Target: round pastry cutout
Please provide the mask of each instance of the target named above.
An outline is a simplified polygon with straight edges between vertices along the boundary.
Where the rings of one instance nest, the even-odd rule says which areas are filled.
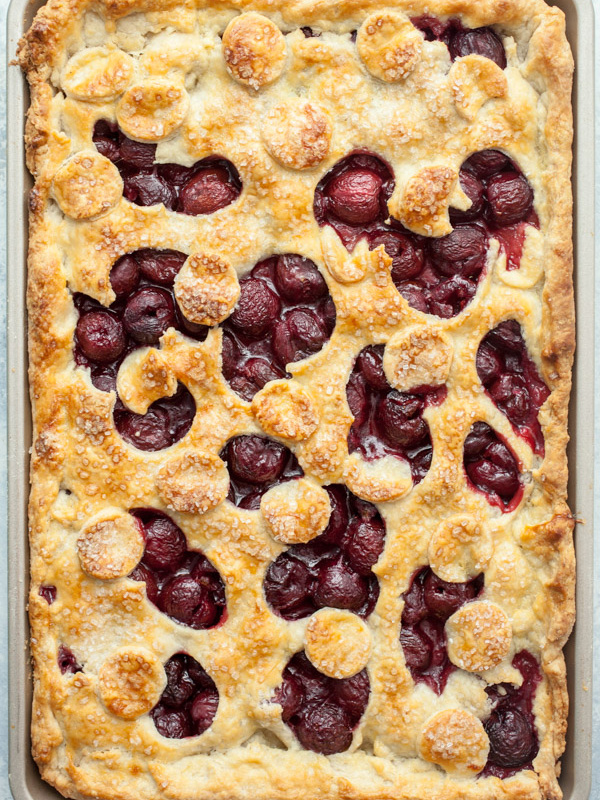
[[[276,106],[267,113],[262,126],[262,138],[267,150],[281,165],[290,169],[303,170],[315,167],[327,156],[331,135],[331,125],[325,112],[313,103],[303,100],[296,99]]]
[[[285,38],[279,29],[270,19],[256,12],[247,12],[236,17],[227,25],[222,38],[223,55],[227,70],[234,79],[244,85],[256,90],[275,81],[283,71],[287,55]]]
[[[77,540],[77,548],[81,567],[89,576],[103,580],[110,580],[128,575],[141,559],[144,551],[144,539],[138,522],[129,514],[117,509],[113,511],[106,511],[83,526]]]
[[[473,672],[491,669],[505,659],[510,650],[512,639],[512,625],[502,609],[493,603],[482,601],[477,601],[466,604],[458,610],[446,621],[446,630],[448,655],[453,664],[461,669]]]
[[[387,82],[397,82],[408,77],[420,60],[423,44],[423,37],[405,14],[399,11],[388,10],[370,14],[365,20],[358,31],[356,42],[358,53],[370,73],[375,77]]]
[[[152,653],[144,648],[131,646],[122,648],[107,659],[100,669],[98,676],[99,691],[105,705],[111,713],[128,720],[136,719],[151,710],[157,702],[166,684],[165,674],[161,663]]]
[[[213,326],[225,320],[233,310],[240,296],[240,288],[236,272],[230,264],[218,256],[204,253],[194,253],[187,260],[174,282],[174,295],[185,318],[193,324]]]
[[[440,712],[431,717],[422,730],[419,743],[419,751],[422,758],[441,767],[448,773],[464,776],[474,776],[482,770],[486,763],[489,751],[489,742],[488,737],[480,720],[472,714],[462,709],[450,709]]]
[[[315,403],[310,393],[300,385],[288,380],[280,380],[271,382],[255,395],[252,404],[252,411],[266,433],[293,441],[302,441],[308,438],[317,428],[319,419]]]
[[[106,158],[95,151],[83,151],[71,157],[59,168],[54,177],[52,187],[54,198],[65,215],[77,220],[92,218],[109,210],[118,203],[122,196],[123,182],[116,167]]]
[[[63,69],[61,77],[61,85],[68,95],[83,101],[104,101],[113,99],[123,92],[129,84],[133,75],[134,65],[133,58],[119,49],[112,49],[104,47],[84,48],[71,57]]]
[[[355,614],[339,609],[326,608],[314,613],[307,626],[305,636],[305,651],[312,664],[321,672],[331,678],[350,678],[365,668],[371,653],[371,635],[366,623]]]
[[[329,496],[325,489],[303,477],[297,480],[284,482],[269,489],[261,498],[260,507],[271,533],[276,540],[286,544],[295,544],[308,542],[323,532],[328,524],[331,512]]]
[[[129,88],[120,100],[116,110],[117,120],[120,128],[128,136],[135,140],[154,142],[167,138],[179,128],[187,115],[189,107],[189,98],[183,86],[161,78],[153,78]]]

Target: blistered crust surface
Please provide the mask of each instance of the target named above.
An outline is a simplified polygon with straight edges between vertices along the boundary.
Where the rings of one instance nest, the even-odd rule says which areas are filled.
[[[29,313],[30,381],[34,420],[30,511],[32,652],[35,670],[33,753],[44,777],[67,797],[124,799],[321,800],[542,800],[560,798],[557,762],[564,748],[567,702],[562,648],[573,621],[572,518],[566,504],[566,417],[574,336],[571,280],[570,97],[572,66],[561,12],[537,0],[389,2],[385,14],[459,16],[468,27],[496,25],[507,51],[506,86],[493,68],[474,86],[478,64],[453,65],[440,42],[417,44],[409,29],[393,42],[363,30],[358,51],[349,34],[382,9],[380,2],[269,2],[267,26],[255,17],[268,7],[238,0],[229,4],[168,0],[49,1],[19,46],[19,59],[33,89],[26,136],[28,165],[36,180],[30,199]],[[230,390],[220,371],[221,333],[217,328],[200,344],[169,330],[159,345],[172,390],[173,377],[187,386],[200,409],[188,434],[167,452],[143,453],[126,444],[114,429],[113,396],[96,390],[72,357],[76,317],[71,292],[82,291],[108,306],[114,298],[107,276],[116,258],[144,246],[213,254],[242,275],[265,254],[294,251],[313,259],[325,277],[337,311],[337,327],[323,352],[291,367],[293,389],[279,407],[268,392],[251,407]],[[265,430],[283,438],[315,485],[345,481],[379,501],[387,531],[385,551],[374,569],[380,584],[380,599],[368,622],[371,699],[348,751],[329,758],[301,749],[288,735],[271,696],[291,655],[309,642],[319,651],[308,620],[286,624],[266,605],[261,585],[267,566],[282,549],[262,514],[246,514],[224,501],[226,478],[216,458],[229,437]],[[346,253],[327,226],[320,230],[311,212],[315,186],[330,167],[354,148],[375,151],[393,167],[397,186],[389,207],[408,227],[429,236],[449,232],[448,210],[460,165],[473,151],[498,146],[517,161],[534,189],[541,231],[518,275],[494,257],[471,305],[454,319],[437,320],[408,307],[390,280],[390,259],[379,251]],[[443,697],[456,753],[449,763],[435,730],[440,699],[410,678],[398,639],[403,600],[411,575],[425,563],[440,563],[440,575],[455,575],[440,550],[447,538],[470,575],[474,564],[486,565],[484,601],[500,608],[512,626],[511,654],[527,648],[541,662],[543,677],[534,705],[540,746],[534,765],[509,780],[467,777],[484,763],[486,742],[477,723],[489,713],[479,679],[465,671],[453,674]],[[345,441],[351,422],[344,391],[356,355],[370,343],[386,343],[403,328],[432,324],[452,346],[445,403],[426,412],[434,447],[433,465],[423,482],[406,491],[354,464]],[[203,549],[226,584],[228,617],[211,630],[193,631],[170,620],[148,601],[142,584],[121,575],[122,566],[94,550],[112,531],[92,527],[109,508],[117,516],[137,507],[162,508],[182,527],[190,548]],[[216,153],[233,161],[245,185],[240,200],[211,217],[189,217],[158,206],[138,208],[121,197],[120,176],[94,152],[92,129],[98,119],[118,120],[133,139],[158,141],[157,160],[189,164]],[[519,320],[530,353],[552,393],[540,411],[546,458],[535,457],[483,392],[474,367],[477,345],[486,332],[507,317]],[[161,738],[147,713],[165,685],[160,665],[182,650],[196,658],[214,680],[220,695],[219,713],[203,736],[179,740]],[[502,515],[468,487],[461,465],[463,438],[479,418],[492,423],[516,452],[528,481],[517,509]],[[207,287],[201,307],[189,306],[190,314],[217,320],[237,292],[228,265]],[[439,527],[445,519],[466,517],[482,529],[485,546]],[[66,641],[85,670],[62,676],[57,665],[57,648]],[[41,585],[56,585],[59,597],[51,606],[38,593]],[[267,45],[252,48],[253,32],[262,25]],[[322,36],[304,39],[300,25],[323,30]],[[389,369],[404,375],[398,349]],[[410,197],[434,209],[433,220]],[[182,294],[197,276],[182,276]],[[286,416],[294,401],[303,414]]]

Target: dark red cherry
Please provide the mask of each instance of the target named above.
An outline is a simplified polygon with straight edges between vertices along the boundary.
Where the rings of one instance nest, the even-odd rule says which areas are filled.
[[[385,538],[385,529],[382,523],[376,520],[363,520],[357,519],[352,522],[348,530],[347,541],[345,548],[346,555],[352,567],[360,574],[368,575],[383,551]]]
[[[287,452],[284,446],[272,440],[256,435],[235,437],[229,444],[229,468],[234,476],[242,481],[254,484],[260,484],[273,482],[282,474],[287,458]]]
[[[115,163],[120,160],[120,152],[118,144],[112,139],[100,136],[94,138],[94,143],[99,153]]]
[[[504,47],[498,35],[488,26],[474,29],[464,29],[455,31],[449,44],[449,49],[452,59],[474,54],[486,57],[492,60],[503,70],[506,66],[506,57]]]
[[[331,180],[327,189],[329,208],[339,219],[353,225],[366,224],[376,219],[380,212],[380,195],[383,183],[382,177],[367,169],[355,168],[340,173]]]
[[[115,416],[115,421],[118,432],[128,443],[141,450],[148,451],[156,451],[171,446],[173,439],[170,430],[170,422],[168,414],[163,408],[151,406],[145,415],[139,415],[132,413],[127,413],[120,417]]]
[[[58,649],[58,665],[62,674],[75,674],[84,670],[80,665],[71,649],[65,645],[61,644]]]
[[[276,264],[274,278],[275,284],[280,295],[289,302],[297,305],[302,303],[315,302],[327,294],[327,284],[315,264],[309,259],[299,255],[291,254],[286,254],[278,257]]]
[[[230,318],[231,325],[240,332],[252,337],[257,337],[264,333],[274,322],[280,314],[281,306],[279,298],[266,282],[258,278],[248,277],[241,281],[240,287],[241,291],[240,298],[236,307]]]
[[[331,511],[328,525],[321,537],[321,541],[332,544],[341,544],[348,528],[349,518],[348,509],[346,499],[346,493],[343,487],[339,486],[331,486],[326,489],[329,495]]]
[[[460,583],[452,583],[444,581],[430,570],[424,582],[424,600],[430,612],[444,621],[467,602],[475,598],[478,592],[478,587],[474,582]]]
[[[424,262],[424,256],[422,248],[415,243],[411,238],[397,231],[386,231],[376,233],[369,238],[371,251],[382,244],[387,254],[392,260],[391,274],[393,281],[397,283],[417,276],[423,268]]]
[[[152,169],[154,164],[157,145],[154,143],[144,143],[135,141],[128,138],[121,134],[119,138],[119,147],[121,159],[131,165],[139,169]]]
[[[333,683],[334,696],[339,704],[352,720],[358,720],[363,715],[369,700],[370,690],[370,684],[367,672],[364,670],[349,678],[336,680]]]
[[[487,236],[480,228],[472,226],[462,226],[454,228],[451,233],[443,237],[431,240],[429,248],[435,267],[441,273],[450,277],[459,274],[466,277],[483,268],[485,261],[487,249]]]
[[[516,768],[521,767],[531,762],[538,752],[537,736],[529,720],[518,710],[506,706],[502,706],[490,715],[490,718],[483,724],[490,741],[489,762],[503,767]]]
[[[196,629],[208,628],[215,623],[218,613],[216,606],[204,587],[190,575],[177,575],[169,580],[162,589],[159,598],[159,606],[167,615],[180,622]]]
[[[519,491],[520,484],[517,470],[511,466],[510,468],[499,466],[485,459],[482,459],[466,465],[466,470],[469,477],[473,484],[484,491],[497,494],[501,497],[510,499]]]
[[[476,284],[470,279],[465,278],[460,275],[456,275],[447,279],[432,287],[429,293],[430,297],[430,312],[444,318],[449,318],[460,312],[473,297],[476,291]]]
[[[533,190],[526,178],[519,173],[511,171],[492,177],[487,186],[487,197],[494,220],[499,225],[509,225],[525,219],[531,211],[533,200]]]
[[[421,417],[417,416],[410,418],[406,415],[406,403],[402,394],[393,389],[381,402],[379,408],[380,425],[385,437],[391,445],[395,445],[402,448],[414,447],[422,442],[427,438],[429,430],[427,423]]]
[[[149,206],[162,203],[166,208],[173,209],[176,199],[176,194],[174,189],[162,178],[153,172],[147,173],[139,173],[124,177],[124,196],[125,198],[142,206]]]
[[[363,349],[359,355],[357,361],[359,369],[369,385],[374,389],[378,391],[386,391],[390,389],[383,367],[383,346],[379,345],[372,345]]]
[[[175,738],[179,739],[188,737],[192,735],[187,714],[182,710],[170,710],[158,705],[151,713],[154,722],[157,729],[158,733],[167,738]]]
[[[474,154],[465,162],[464,167],[474,172],[477,177],[481,179],[486,178],[510,166],[510,160],[505,154],[500,151],[492,149],[487,149]]]
[[[196,689],[195,683],[186,668],[184,657],[180,655],[176,655],[167,662],[164,667],[167,678],[167,685],[159,701],[163,704],[172,707],[179,708],[191,698]]]
[[[126,339],[122,324],[115,314],[109,311],[91,311],[79,318],[76,327],[76,335],[79,346],[87,358],[98,363],[107,363],[118,359],[124,351],[126,346]]]
[[[270,381],[285,377],[285,372],[276,365],[264,358],[259,357],[255,357],[247,360],[244,366],[243,371],[244,376],[251,382],[254,388],[253,394],[265,386]]]
[[[56,600],[57,590],[56,586],[52,585],[41,585],[38,592],[39,596],[45,599],[49,606]]]
[[[304,699],[304,694],[301,682],[295,677],[288,673],[284,678],[280,686],[275,693],[274,697],[274,701],[282,706],[282,718],[284,722],[288,722],[300,709]]]
[[[288,311],[284,317],[275,324],[273,331],[273,348],[277,359],[282,367],[318,352],[329,338],[328,332],[323,320],[316,312],[309,308],[298,308]]]
[[[401,629],[400,640],[404,655],[406,665],[411,671],[418,672],[424,672],[430,665],[432,658],[432,645],[424,634],[417,628]]]
[[[471,201],[471,207],[466,210],[461,210],[453,208],[450,211],[450,218],[453,225],[458,223],[471,221],[482,215],[485,202],[485,190],[481,181],[471,173],[461,169],[460,174],[460,185],[462,190]]]
[[[494,381],[501,375],[503,368],[503,361],[495,350],[484,342],[479,347],[476,359],[476,368],[481,381],[486,385]]]
[[[265,595],[268,602],[276,612],[286,619],[297,619],[310,613],[315,608],[310,599],[315,587],[315,581],[306,565],[284,552],[269,567],[264,583]]]
[[[159,592],[155,576],[152,571],[141,563],[139,563],[129,575],[131,579],[146,583],[146,594],[148,599],[157,606]]]
[[[176,570],[183,558],[187,550],[186,538],[180,528],[168,517],[158,516],[144,525],[144,529],[146,540],[143,562],[152,569],[159,570]]]
[[[227,172],[224,168],[215,167],[202,169],[183,186],[180,197],[180,210],[184,213],[190,215],[198,215],[211,214],[230,204],[237,198],[239,191],[232,183]]]
[[[126,330],[138,343],[150,345],[158,343],[161,336],[167,329],[175,324],[175,311],[173,301],[169,292],[161,288],[146,286],[141,288],[129,297],[123,313],[123,322]]]
[[[128,295],[136,289],[139,282],[139,269],[138,264],[133,255],[129,254],[120,258],[113,266],[110,273],[110,280],[111,286],[118,298]]]
[[[492,384],[489,389],[490,394],[495,403],[506,413],[510,420],[516,424],[522,424],[526,422],[530,414],[531,408],[531,401],[525,380],[523,376],[516,374],[505,373]]]
[[[353,610],[359,609],[367,599],[368,587],[366,580],[349,565],[344,556],[340,556],[326,562],[319,570],[317,588],[314,594],[314,599],[319,607],[330,607]]]
[[[329,702],[323,704],[311,703],[304,706],[301,710],[296,728],[296,735],[304,748],[326,755],[342,752],[348,749],[352,741],[351,721],[346,712],[340,707]]]
[[[151,281],[167,286],[172,286],[176,277],[187,258],[185,254],[178,251],[170,250],[160,250],[148,248],[137,251],[136,256],[139,266],[143,275]]]
[[[198,693],[193,700],[189,710],[189,714],[194,725],[194,731],[196,735],[199,735],[209,728],[216,714],[219,702],[219,696],[216,688],[209,688]]]

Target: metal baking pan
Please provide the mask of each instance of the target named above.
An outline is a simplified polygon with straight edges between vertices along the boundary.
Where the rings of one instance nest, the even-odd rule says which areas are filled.
[[[592,0],[556,0],[567,17],[567,35],[576,60],[574,99],[576,131],[574,147],[575,241],[575,290],[577,317],[577,348],[570,413],[569,480],[569,503],[579,522],[574,533],[577,558],[577,623],[565,651],[567,665],[570,708],[566,750],[562,760],[561,784],[565,800],[586,800],[590,797],[592,758],[592,730],[593,484],[594,444],[589,425],[594,413],[594,130],[594,25]],[[27,239],[27,198],[32,182],[24,162],[24,116],[29,103],[27,84],[17,66],[8,66],[8,306],[8,433],[9,485],[8,489],[9,571],[9,723],[10,727],[9,770],[10,784],[15,800],[55,800],[61,796],[41,779],[31,755],[30,734],[32,683],[28,643],[29,632],[26,608],[29,576],[27,533],[28,462],[31,443],[31,427],[27,380],[25,287]],[[43,0],[12,0],[8,14],[7,50],[9,62],[14,56],[18,40],[27,29]]]

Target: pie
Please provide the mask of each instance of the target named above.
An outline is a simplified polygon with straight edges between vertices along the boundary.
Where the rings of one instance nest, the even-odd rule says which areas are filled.
[[[67,797],[108,800],[557,800],[568,704],[562,649],[574,620],[573,518],[566,503],[567,410],[574,343],[570,177],[572,61],[561,11],[538,0],[338,0],[217,3],[189,0],[48,0],[19,45],[18,58],[32,88],[25,149],[35,184],[30,196],[29,305],[30,381],[34,423],[30,511],[32,656],[34,661],[33,752],[43,777]]]

